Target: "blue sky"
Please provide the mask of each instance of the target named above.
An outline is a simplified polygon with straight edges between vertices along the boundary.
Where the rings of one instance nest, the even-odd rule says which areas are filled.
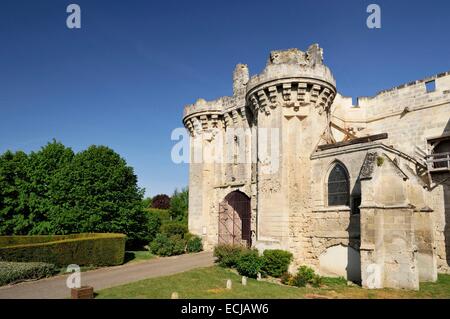
[[[145,187],[148,195],[173,192],[176,187],[182,187],[188,184],[188,166],[172,164],[170,153],[173,143],[170,138],[173,129],[181,126],[183,106],[199,98],[212,99],[232,93],[231,73],[236,63],[248,63],[252,75],[263,70],[270,50],[298,47],[303,50],[316,41],[324,48],[325,63],[330,67],[337,81],[338,91],[347,96],[370,96],[381,90],[450,70],[450,4],[449,0],[435,1],[365,1],[359,0],[329,1],[218,1],[70,0],[1,0],[0,5],[0,153],[8,149],[29,151],[38,149],[54,138],[78,151],[94,144],[107,145],[122,155],[135,170],[141,187]],[[79,4],[82,11],[82,29],[70,31],[66,26],[66,7],[71,3]],[[382,11],[382,29],[371,30],[366,27],[366,8],[371,3],[380,4]]]

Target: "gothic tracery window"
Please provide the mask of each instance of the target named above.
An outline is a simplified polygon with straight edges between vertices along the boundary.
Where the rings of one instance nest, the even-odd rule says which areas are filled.
[[[349,206],[350,199],[349,188],[349,179],[346,170],[342,165],[338,163],[333,168],[330,173],[328,177],[328,206],[338,206],[342,205]]]

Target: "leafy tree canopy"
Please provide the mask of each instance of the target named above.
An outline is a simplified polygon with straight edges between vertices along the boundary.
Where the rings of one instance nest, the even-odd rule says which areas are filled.
[[[163,209],[169,209],[170,207],[170,198],[168,195],[164,194],[161,194],[154,196],[152,200],[152,208]]]
[[[28,155],[22,152],[13,153],[8,151],[0,156],[0,235],[25,234],[64,234],[86,232],[114,232],[127,234],[130,240],[138,242],[146,238],[147,216],[142,211],[143,190],[137,186],[137,178],[133,171],[119,155],[106,146],[91,146],[86,150],[75,154],[71,149],[54,140],[37,152],[33,152]]]
[[[170,212],[172,219],[179,220],[186,220],[188,215],[188,201],[189,197],[188,190],[187,188],[183,188],[180,192],[176,189],[170,200]]]

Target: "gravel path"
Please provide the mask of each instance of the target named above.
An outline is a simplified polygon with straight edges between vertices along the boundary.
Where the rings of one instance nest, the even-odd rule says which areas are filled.
[[[196,268],[212,266],[214,262],[214,259],[211,252],[200,252],[202,253],[191,254],[162,258],[157,258],[149,260],[125,265],[94,270],[81,273],[81,285],[94,286],[94,291],[99,290],[149,278],[165,276],[187,271]],[[70,289],[66,287],[66,280],[68,275],[62,275],[54,277],[30,282],[19,283],[15,285],[0,287],[0,299],[60,299],[70,297]]]

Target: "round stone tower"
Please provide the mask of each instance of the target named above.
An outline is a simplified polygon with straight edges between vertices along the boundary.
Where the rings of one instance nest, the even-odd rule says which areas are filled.
[[[330,108],[336,94],[335,80],[329,68],[324,65],[322,49],[315,43],[305,52],[295,49],[271,52],[267,66],[261,74],[252,77],[247,84],[246,102],[253,114],[257,128],[256,146],[257,158],[256,178],[257,198],[257,240],[256,245],[260,248],[277,248],[288,249],[294,253],[297,261],[308,259],[308,222],[306,216],[311,210],[313,198],[310,185],[312,181],[310,157],[319,142],[320,137],[330,138]]]

